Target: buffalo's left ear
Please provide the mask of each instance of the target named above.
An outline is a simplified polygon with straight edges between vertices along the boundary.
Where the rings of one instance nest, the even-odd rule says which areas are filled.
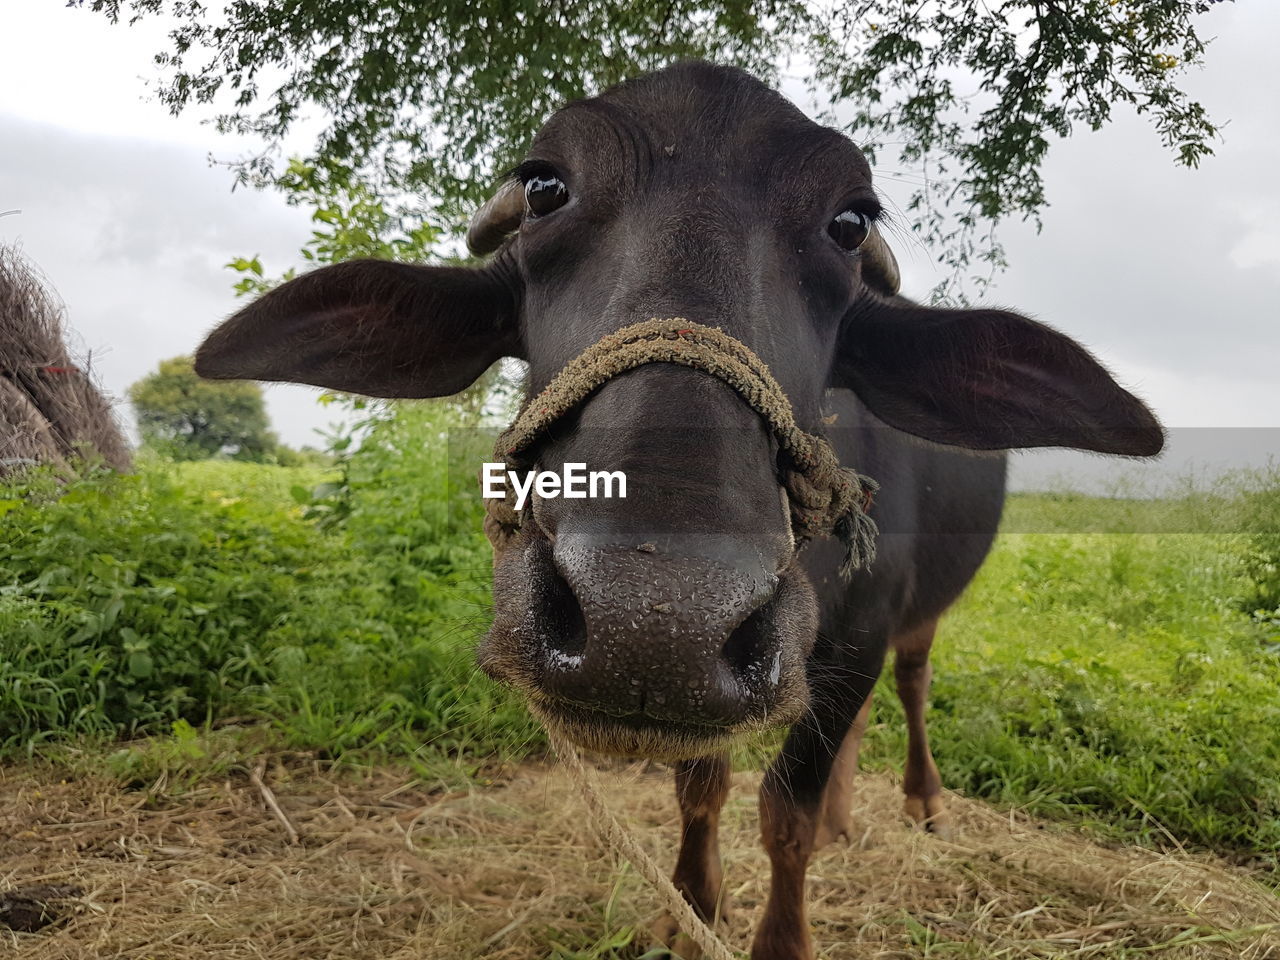
[[[249,379],[303,383],[378,397],[440,397],[463,390],[501,356],[520,356],[516,293],[496,268],[433,267],[374,260],[357,260],[318,269],[279,286],[229,318],[212,332],[196,352],[195,369],[202,376],[217,379]]]
[[[935,442],[975,449],[1057,446],[1133,456],[1153,456],[1163,448],[1163,428],[1143,402],[1119,386],[1106,371],[1080,344],[1051,328],[1011,312],[987,309],[939,309],[920,306],[900,297],[884,298],[868,293],[845,317],[833,373],[833,385],[851,388],[877,417],[897,429]]]

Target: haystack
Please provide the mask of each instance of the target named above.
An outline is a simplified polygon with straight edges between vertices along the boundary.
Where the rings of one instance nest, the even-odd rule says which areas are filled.
[[[130,451],[110,403],[95,385],[88,370],[68,352],[63,307],[14,247],[0,245],[0,476],[35,462],[55,464],[61,471],[76,462],[100,462],[118,471],[131,467]]]
[[[43,463],[52,463],[63,473],[67,467],[48,422],[23,391],[6,377],[0,375],[0,477],[25,467]]]

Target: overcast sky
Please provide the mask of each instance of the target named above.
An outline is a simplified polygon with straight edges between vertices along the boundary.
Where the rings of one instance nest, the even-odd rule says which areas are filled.
[[[1002,234],[1011,263],[990,298],[1047,321],[1083,341],[1175,431],[1172,461],[1261,461],[1277,452],[1278,430],[1223,430],[1219,428],[1280,428],[1280,180],[1274,172],[1280,152],[1280,84],[1275,75],[1275,45],[1280,36],[1280,2],[1221,4],[1201,20],[1206,34],[1215,36],[1205,69],[1184,81],[1218,121],[1227,122],[1223,140],[1198,171],[1177,167],[1144,120],[1119,111],[1117,121],[1096,135],[1083,130],[1053,149],[1045,171],[1050,208],[1042,232],[1012,224]],[[292,265],[309,229],[307,212],[288,208],[276,195],[231,190],[232,176],[208,160],[234,156],[253,146],[220,136],[193,116],[171,117],[147,90],[152,54],[166,45],[162,25],[110,26],[103,16],[64,7],[60,0],[5,0],[0,10],[0,210],[21,209],[21,215],[0,218],[0,242],[17,241],[55,287],[101,382],[116,396],[165,357],[191,351],[211,326],[235,308],[227,259],[259,253],[272,274]],[[276,431],[290,444],[317,443],[313,430],[328,420],[308,388],[275,386],[267,394]],[[907,293],[925,294],[938,277],[925,250],[898,247]],[[1039,459],[1037,469],[1074,470],[1083,460]],[[881,189],[903,203],[907,189],[885,179]]]

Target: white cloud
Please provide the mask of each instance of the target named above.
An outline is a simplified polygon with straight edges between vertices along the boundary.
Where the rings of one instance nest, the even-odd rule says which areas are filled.
[[[0,241],[17,242],[66,303],[69,321],[103,385],[118,398],[132,382],[152,370],[160,359],[192,351],[209,329],[238,306],[231,290],[234,276],[223,266],[232,255],[261,254],[271,270],[282,270],[294,262],[299,244],[310,228],[306,213],[286,206],[277,196],[241,190],[232,193],[225,170],[209,168],[203,150],[189,145],[81,133],[7,117],[2,122],[9,149],[0,154],[0,208],[22,208],[22,215],[0,218]],[[268,392],[272,420],[288,443],[315,442],[311,430],[328,419],[312,400],[311,389],[280,387]]]
[[[130,27],[123,22],[112,27],[103,15],[50,0],[5,0],[0,35],[0,116],[30,120],[107,137],[154,137],[166,142],[211,146],[216,135],[193,116],[171,117],[154,98],[146,84],[159,76],[151,57],[168,45],[164,23],[152,17]]]
[[[1280,267],[1280,201],[1268,204],[1259,204],[1239,213],[1240,224],[1245,225],[1243,235],[1230,247],[1229,255],[1233,265],[1242,270]]]

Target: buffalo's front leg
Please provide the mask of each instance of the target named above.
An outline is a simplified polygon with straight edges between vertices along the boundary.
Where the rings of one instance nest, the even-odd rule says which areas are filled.
[[[819,820],[816,828],[815,851],[840,838],[852,841],[853,823],[851,813],[853,780],[857,773],[861,743],[867,727],[873,695],[868,694],[851,727],[845,736],[833,762],[831,772],[824,790]]]
[[[771,885],[765,911],[752,941],[751,960],[810,960],[814,956],[805,907],[805,872],[813,851],[821,793],[814,796],[807,790],[800,795],[788,788],[785,778],[771,769],[761,787],[760,808],[762,838],[771,863]]]
[[[770,894],[752,944],[751,960],[812,960],[814,953],[805,906],[805,872],[820,833],[826,787],[832,775],[838,753],[870,692],[883,661],[883,644],[874,664],[859,664],[856,672],[841,670],[840,675],[858,677],[857,682],[842,688],[837,682],[813,685],[810,712],[791,730],[781,752],[766,775],[760,793],[761,836],[772,867]]]
[[[720,812],[729,792],[730,782],[730,766],[728,753],[679,762],[676,769],[675,782],[682,823],[682,840],[672,881],[700,916],[710,924],[726,915],[723,899],[723,876],[718,841]],[[686,960],[694,960],[699,954],[693,942],[680,933],[673,918],[667,913],[654,926],[654,935]]]

